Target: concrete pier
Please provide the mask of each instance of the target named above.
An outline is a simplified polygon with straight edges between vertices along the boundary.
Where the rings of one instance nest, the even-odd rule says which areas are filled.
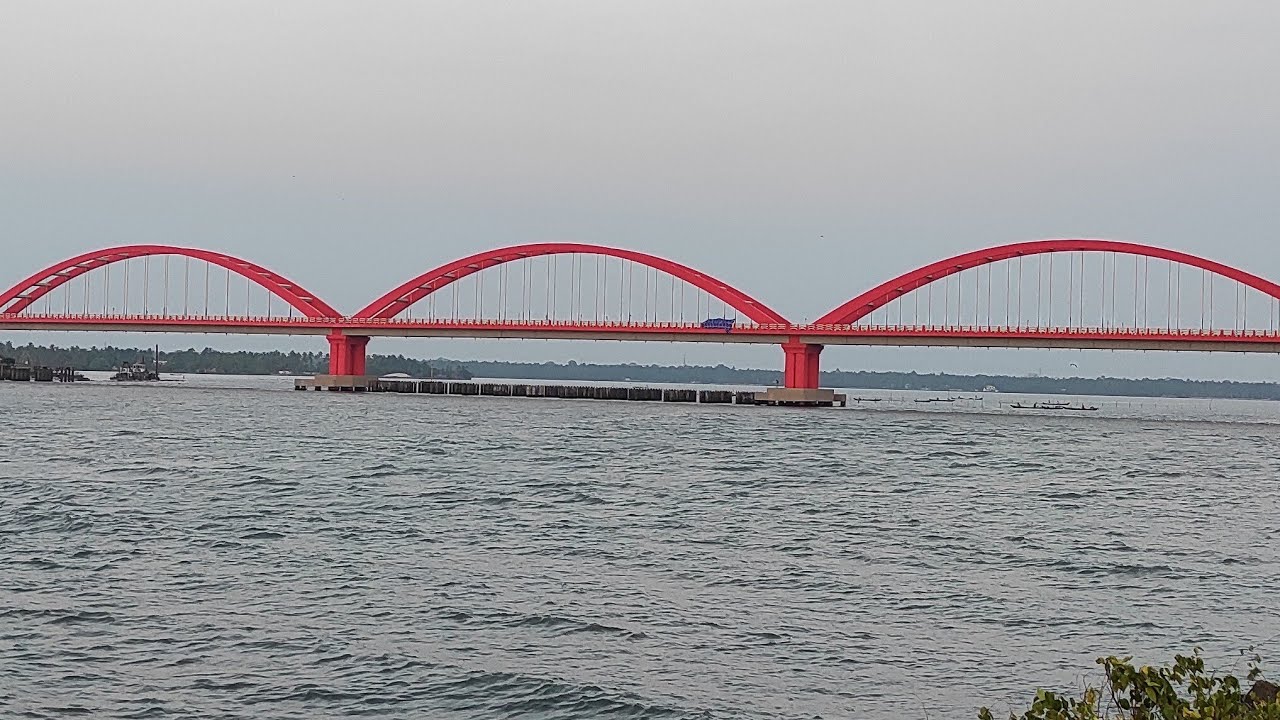
[[[34,382],[52,382],[56,380],[60,382],[76,382],[78,374],[71,367],[53,368],[41,366],[18,365],[10,361],[0,362],[0,381]]]
[[[317,375],[312,378],[303,378],[295,380],[295,390],[304,390],[348,392],[358,392],[375,391],[379,380],[376,376],[358,375]]]
[[[365,376],[322,376],[295,380],[295,389],[301,391],[312,390],[465,396],[512,397],[707,404],[742,405],[757,405],[759,394],[753,391],[701,390],[690,388],[659,388],[638,386],[566,385],[428,380],[390,378],[377,378]]]
[[[755,398],[757,404],[773,406],[812,407],[831,407],[836,406],[847,407],[847,396],[828,389],[774,388],[770,388],[764,392],[756,393]]]
[[[763,391],[700,390],[693,388],[659,388],[638,386],[568,385],[406,379],[363,376],[320,375],[313,378],[295,380],[296,391],[315,390],[461,396],[511,397],[707,404],[812,407],[847,406],[847,396],[828,389],[801,389],[773,388]]]

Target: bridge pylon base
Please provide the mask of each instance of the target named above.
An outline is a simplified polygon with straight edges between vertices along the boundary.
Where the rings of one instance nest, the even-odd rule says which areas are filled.
[[[365,375],[366,367],[366,347],[370,339],[366,336],[347,335],[339,331],[335,331],[326,337],[330,345],[329,366],[329,375],[357,377]]]
[[[784,386],[789,389],[804,389],[815,390],[819,388],[820,382],[820,358],[824,345],[801,342],[800,338],[794,337],[782,346],[785,358],[784,373]]]
[[[845,407],[847,403],[847,396],[830,389],[796,388],[770,388],[765,391],[756,393],[755,400],[757,405],[805,407],[831,407],[836,406]]]
[[[375,391],[379,377],[366,375],[344,375],[322,374],[309,378],[296,379],[295,384],[295,390],[321,390],[347,392],[358,392]]]

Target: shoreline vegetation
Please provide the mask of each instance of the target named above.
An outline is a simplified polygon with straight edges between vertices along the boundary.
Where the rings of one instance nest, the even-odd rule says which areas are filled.
[[[1022,714],[1009,713],[1009,720],[1280,720],[1280,702],[1277,698],[1278,685],[1264,680],[1259,658],[1255,655],[1248,661],[1248,672],[1243,678],[1207,671],[1198,649],[1188,656],[1177,655],[1169,666],[1135,666],[1130,658],[1104,657],[1096,661],[1104,669],[1101,685],[1086,684],[1076,696],[1039,690],[1029,708]],[[979,720],[995,720],[996,715],[985,706],[978,713]]]
[[[992,388],[1003,393],[1038,395],[1074,395],[1172,398],[1280,400],[1280,383],[1215,380],[1055,377],[835,370],[821,373],[823,387],[900,391],[911,390],[976,393]],[[404,373],[412,377],[469,380],[475,377],[502,379],[775,386],[781,383],[781,370],[689,365],[588,364],[574,361],[535,363],[410,358],[402,355],[369,354],[368,367],[370,374]],[[184,374],[309,375],[327,372],[327,353],[294,352],[216,351],[208,348],[160,352],[163,372]],[[70,367],[80,371],[111,371],[127,363],[149,362],[154,350],[138,348],[37,346],[33,344],[20,346],[0,342],[0,357],[11,357],[24,364]]]
[[[174,374],[291,375],[314,375],[328,372],[328,353],[293,352],[221,351],[206,348],[202,350],[160,351],[161,372]],[[113,371],[134,363],[151,366],[155,349],[104,347],[15,346],[6,342],[0,344],[0,357],[12,358],[23,364],[54,367],[71,367],[78,371]],[[371,355],[367,357],[368,372],[379,375],[402,372],[416,377],[455,380],[469,380],[473,377],[462,364],[448,360],[421,360],[398,355]]]

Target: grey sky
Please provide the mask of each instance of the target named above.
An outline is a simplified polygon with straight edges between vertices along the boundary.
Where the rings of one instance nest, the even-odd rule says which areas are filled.
[[[520,242],[567,239],[625,246],[665,255],[721,276],[797,319],[815,317],[882,279],[945,255],[991,244],[1055,236],[1109,237],[1177,247],[1280,279],[1280,5],[1270,2],[560,2],[117,2],[10,2],[0,12],[0,203],[5,253],[1,285],[62,257],[99,246],[142,241],[209,246],[245,256],[295,277],[341,308],[354,309],[417,271],[480,249]],[[776,348],[402,342],[380,341],[372,350],[507,358],[680,360],[778,365]],[[826,365],[1052,371],[1079,359],[1069,354],[831,349]],[[1101,354],[1087,356],[1097,372],[1272,376],[1273,359]],[[804,274],[780,274],[777,269],[806,261]],[[310,347],[306,340],[279,339],[272,345]],[[213,343],[262,346],[262,339]]]

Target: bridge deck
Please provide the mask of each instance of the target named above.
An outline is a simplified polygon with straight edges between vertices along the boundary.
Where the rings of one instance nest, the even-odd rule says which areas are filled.
[[[353,336],[384,337],[485,338],[780,344],[796,341],[818,345],[917,346],[1243,352],[1280,352],[1280,331],[1261,331],[1111,328],[829,325],[825,324],[746,324],[728,331],[705,328],[698,324],[546,321],[508,322],[482,321],[377,320],[345,318],[290,318],[33,315],[0,315],[0,330],[43,330],[47,331],[323,335],[339,332]]]

